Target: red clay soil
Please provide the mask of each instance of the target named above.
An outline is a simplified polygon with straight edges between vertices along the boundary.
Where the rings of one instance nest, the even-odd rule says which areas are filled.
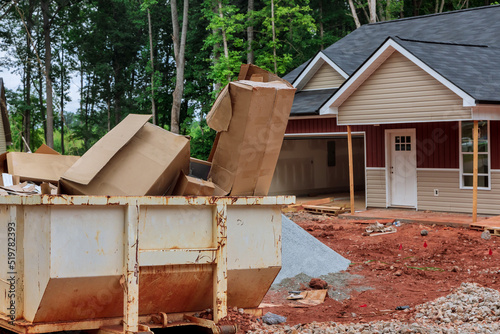
[[[363,278],[351,281],[350,286],[370,286],[373,290],[351,293],[350,298],[340,302],[327,297],[323,304],[306,308],[295,308],[287,305],[287,291],[269,291],[263,302],[284,306],[264,308],[264,313],[270,312],[287,317],[287,324],[291,325],[316,321],[355,322],[364,322],[393,319],[407,320],[412,316],[416,305],[447,295],[463,282],[474,282],[490,288],[500,290],[500,237],[492,236],[490,240],[482,240],[481,232],[462,228],[430,225],[404,224],[398,228],[396,233],[371,237],[362,235],[367,225],[361,225],[341,219],[315,215],[300,212],[293,214],[293,220],[322,242],[353,263],[346,272],[363,276]],[[409,311],[395,311],[396,306],[411,306]],[[428,236],[420,236],[423,229],[428,231]]]

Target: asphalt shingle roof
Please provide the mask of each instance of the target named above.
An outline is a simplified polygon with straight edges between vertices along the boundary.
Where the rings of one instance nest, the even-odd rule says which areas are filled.
[[[493,47],[466,45],[443,44],[418,41],[402,40],[398,38],[393,39],[430,67],[464,91],[471,95],[475,100],[483,103],[500,101],[500,47]]]
[[[300,91],[295,94],[295,96],[291,112],[291,115],[297,116],[302,115],[310,115],[317,114],[322,104],[332,96],[336,89],[325,89],[323,90]]]
[[[350,76],[368,58],[375,52],[388,37],[392,37],[410,52],[479,101],[500,102],[500,5],[497,5],[416,17],[364,25],[324,50],[322,52],[333,61]],[[293,83],[310,61],[308,61],[292,71],[283,78]]]

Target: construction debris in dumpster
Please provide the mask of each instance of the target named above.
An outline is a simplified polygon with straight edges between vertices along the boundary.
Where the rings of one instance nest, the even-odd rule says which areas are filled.
[[[217,139],[214,143],[211,155],[208,162],[190,158],[189,138],[165,130],[148,122],[152,115],[131,114],[103,137],[81,157],[63,155],[43,144],[35,153],[13,152],[0,155],[0,173],[8,172],[6,178],[10,183],[1,185],[0,195],[12,194],[21,195],[40,194],[53,194],[57,185],[59,194],[79,195],[128,196],[194,195],[207,196],[263,196],[267,195],[279,154],[294,96],[295,88],[277,76],[253,65],[242,65],[237,81],[229,83],[220,94],[207,117],[207,124],[218,132]],[[46,183],[42,192],[41,183]],[[18,184],[24,181],[29,183]]]

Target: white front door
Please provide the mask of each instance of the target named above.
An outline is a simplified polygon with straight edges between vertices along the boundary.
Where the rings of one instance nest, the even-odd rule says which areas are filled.
[[[415,129],[400,129],[396,130],[387,130],[388,145],[387,149],[388,155],[388,178],[389,183],[388,190],[390,191],[389,198],[389,206],[395,206],[416,207],[417,201],[416,153]]]

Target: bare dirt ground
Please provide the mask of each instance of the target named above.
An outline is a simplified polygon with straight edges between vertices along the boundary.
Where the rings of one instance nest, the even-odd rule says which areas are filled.
[[[317,321],[349,322],[409,318],[412,312],[395,311],[396,306],[414,306],[447,294],[463,282],[474,282],[490,288],[500,289],[500,238],[492,236],[490,240],[481,239],[481,232],[467,229],[441,226],[405,224],[397,228],[397,233],[371,237],[362,235],[367,226],[336,218],[301,213],[292,214],[291,219],[339,254],[350,260],[352,264],[346,272],[364,277],[347,281],[353,288],[350,298],[340,302],[328,297],[323,304],[309,308],[275,307],[263,310],[286,316],[289,324]],[[264,302],[275,304],[285,304],[286,290],[271,291],[266,296]],[[374,290],[359,292],[354,289],[356,285],[369,286]],[[428,231],[428,236],[420,236],[423,229]]]
[[[362,235],[367,226],[336,218],[299,212],[287,214],[291,219],[332,249],[351,261],[351,265],[345,273],[341,273],[338,279],[342,280],[342,286],[334,285],[330,287],[330,294],[333,298],[327,297],[324,303],[315,307],[301,308],[292,307],[286,299],[289,289],[295,290],[304,289],[305,285],[292,281],[281,289],[270,289],[263,302],[280,306],[264,308],[264,313],[270,312],[288,317],[286,325],[293,325],[301,323],[332,321],[343,323],[349,322],[353,323],[395,319],[405,321],[412,318],[415,306],[448,294],[463,282],[474,282],[486,287],[500,290],[500,238],[492,235],[490,240],[481,239],[481,232],[462,228],[431,225],[405,224],[397,228],[397,233],[371,237]],[[399,306],[410,306],[410,310],[404,311],[394,310]],[[338,289],[339,295],[348,294],[343,298],[335,298]],[[422,230],[428,230],[428,236],[421,236]]]

